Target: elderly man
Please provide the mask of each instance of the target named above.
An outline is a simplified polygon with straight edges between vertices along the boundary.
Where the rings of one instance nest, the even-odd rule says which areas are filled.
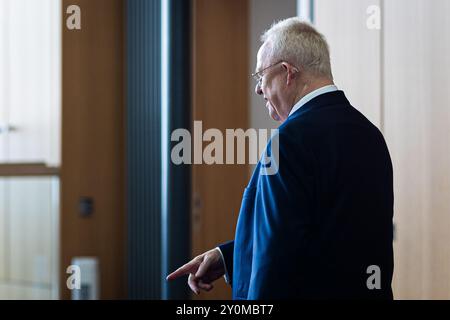
[[[261,162],[256,168],[244,193],[234,241],[227,242],[198,256],[168,276],[170,280],[189,273],[188,283],[191,289],[198,294],[202,290],[210,291],[213,287],[212,282],[223,276],[232,286],[234,299],[350,298],[377,299],[392,299],[391,283],[393,271],[393,184],[391,160],[383,137],[379,130],[349,103],[344,94],[333,83],[328,46],[323,36],[312,27],[295,17],[275,23],[262,37],[263,43],[258,53],[255,77],[257,81],[255,92],[264,97],[268,111],[274,120],[281,122],[278,133],[278,172],[273,175],[261,174]],[[271,152],[272,145],[270,141],[267,148]]]

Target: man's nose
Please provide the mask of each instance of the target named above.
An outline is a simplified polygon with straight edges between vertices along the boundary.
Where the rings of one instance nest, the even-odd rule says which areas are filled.
[[[255,93],[259,95],[262,95],[263,93],[259,82],[258,82],[255,87]]]

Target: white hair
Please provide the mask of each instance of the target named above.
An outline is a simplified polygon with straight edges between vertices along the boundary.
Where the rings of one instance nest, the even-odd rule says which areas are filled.
[[[283,60],[293,64],[297,67],[302,67],[308,72],[314,75],[326,77],[332,80],[333,78],[331,69],[329,49],[325,37],[309,24],[296,17],[292,17],[275,23],[271,26],[269,30],[265,31],[261,37],[261,41],[268,44],[268,58],[272,60]]]

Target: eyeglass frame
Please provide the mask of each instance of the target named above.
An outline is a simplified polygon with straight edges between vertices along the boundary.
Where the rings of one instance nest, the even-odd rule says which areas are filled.
[[[289,63],[283,60],[281,60],[257,72],[251,74],[251,75],[257,83],[255,84],[260,87],[261,85],[262,80],[264,75],[262,73],[268,69],[277,65],[284,62]],[[294,66],[297,70],[298,68]]]
[[[262,79],[264,75],[262,73],[268,69],[277,65],[283,62],[282,60],[279,61],[257,72],[251,74],[251,75],[257,83],[257,85],[261,86],[260,85],[262,81]]]

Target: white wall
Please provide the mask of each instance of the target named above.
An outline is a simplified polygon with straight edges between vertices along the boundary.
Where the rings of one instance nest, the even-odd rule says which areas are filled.
[[[54,0],[0,0],[0,162],[17,163],[45,163],[51,166],[59,166],[60,162],[61,66],[61,2]]]
[[[250,64],[249,75],[254,72],[256,65],[256,56],[261,44],[260,37],[263,32],[270,27],[273,22],[279,20],[291,17],[296,16],[297,10],[296,0],[250,0]],[[250,127],[257,129],[269,129],[278,127],[278,123],[272,120],[269,115],[262,97],[255,94],[255,82],[251,78],[249,91],[250,99],[249,99],[251,108],[250,113]]]

